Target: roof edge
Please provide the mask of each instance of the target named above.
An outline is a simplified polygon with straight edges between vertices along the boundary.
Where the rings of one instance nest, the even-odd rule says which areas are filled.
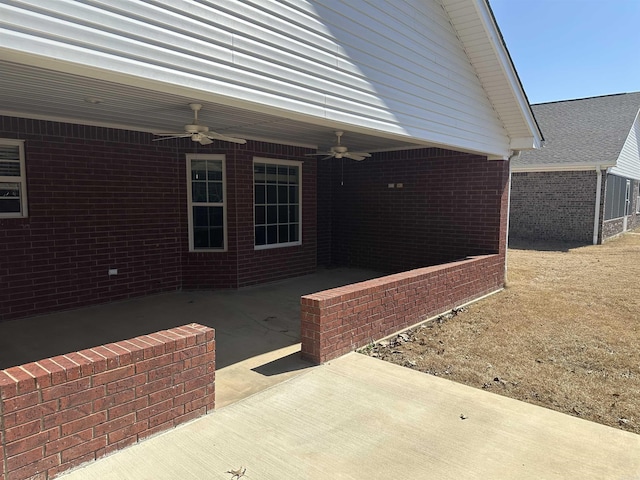
[[[537,172],[549,172],[572,171],[585,171],[601,169],[600,170],[616,166],[616,163],[575,163],[573,164],[567,164],[559,165],[555,164],[537,165],[512,165],[511,169],[514,173]]]
[[[543,134],[531,108],[531,104],[527,96],[506,44],[488,0],[474,0],[482,22],[494,45],[495,52],[501,62],[506,77],[511,85],[515,97],[519,104],[525,120],[529,126],[535,139],[535,148],[539,148],[544,140]]]

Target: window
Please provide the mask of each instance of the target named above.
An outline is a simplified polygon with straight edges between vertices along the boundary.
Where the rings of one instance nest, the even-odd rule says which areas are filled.
[[[0,218],[13,217],[28,217],[26,183],[26,177],[24,155],[24,141],[20,140],[4,139],[0,139]]]
[[[628,179],[609,174],[606,180],[605,214],[604,219],[609,220],[623,217],[628,214],[628,202],[629,198]]]
[[[260,249],[296,245],[301,245],[301,162],[255,158],[254,163],[254,208],[255,248]]]
[[[207,250],[218,251],[225,251],[227,246],[226,237],[226,179],[224,155],[212,155],[190,154],[187,157],[188,199],[189,245],[191,251]]]

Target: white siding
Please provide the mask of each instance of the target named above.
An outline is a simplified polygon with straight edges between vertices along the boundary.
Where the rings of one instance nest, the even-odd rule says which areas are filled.
[[[629,178],[640,180],[640,111],[636,116],[635,120],[625,142],[617,161],[616,166],[611,168],[610,172],[617,175]]]
[[[34,54],[33,61],[36,66],[43,56],[56,60],[56,69],[83,65],[83,74],[148,88],[192,88],[195,97],[230,105],[245,106],[293,118],[297,115],[343,123],[461,149],[500,155],[508,154],[509,138],[474,70],[439,0],[273,0],[163,1],[97,0],[44,2],[37,0],[0,4],[0,50]]]

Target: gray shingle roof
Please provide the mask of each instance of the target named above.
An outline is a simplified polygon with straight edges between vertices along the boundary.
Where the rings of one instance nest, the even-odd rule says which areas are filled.
[[[513,170],[527,169],[540,166],[540,170],[571,166],[614,165],[628,135],[640,106],[640,92],[635,92],[531,105],[545,139],[543,148],[523,152],[513,163]]]

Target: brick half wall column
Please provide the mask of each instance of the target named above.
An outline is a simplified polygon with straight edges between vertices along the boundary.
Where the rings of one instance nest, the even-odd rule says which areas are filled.
[[[0,371],[0,480],[50,479],[69,469],[94,460],[212,411],[215,405],[215,331],[196,323],[11,368]]]
[[[504,284],[504,254],[478,256],[455,262],[418,269],[303,296],[301,300],[301,322],[302,356],[316,363],[323,363],[446,311],[501,289]]]

